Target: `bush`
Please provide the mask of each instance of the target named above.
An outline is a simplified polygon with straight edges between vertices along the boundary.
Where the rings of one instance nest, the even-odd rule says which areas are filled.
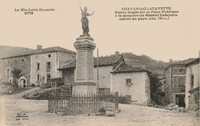
[[[100,116],[101,115],[105,115],[106,111],[106,109],[104,108],[100,108],[99,111]]]
[[[1,84],[1,88],[4,89],[8,88],[13,90],[17,90],[18,86],[18,85],[13,83],[7,82],[2,82]]]
[[[37,86],[33,83],[32,82],[31,87],[35,87]]]
[[[130,104],[131,102],[131,96],[130,95],[127,95],[123,96],[119,96],[119,103],[126,104]]]
[[[2,82],[1,85],[8,86],[10,86],[14,83],[6,82]]]
[[[51,83],[48,82],[44,84],[40,87],[44,89],[47,88],[51,88]]]
[[[119,96],[116,98],[114,94],[108,94],[106,95],[100,95],[100,100],[104,101],[115,102],[115,100],[118,100],[119,103],[126,104],[130,104],[131,102],[131,95]]]

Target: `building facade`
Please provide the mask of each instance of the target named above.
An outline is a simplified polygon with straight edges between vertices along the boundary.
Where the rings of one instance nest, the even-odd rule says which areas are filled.
[[[123,95],[127,95],[131,96],[131,101],[137,104],[141,104],[146,105],[151,101],[150,75],[149,71],[147,71],[147,70],[129,66],[124,63],[123,62],[117,69],[112,72],[111,73],[111,83],[110,87],[112,92],[119,92],[119,94]]]
[[[188,64],[194,60],[194,58],[191,58],[189,59],[177,62],[171,63],[165,70],[165,81],[166,85],[165,94],[168,103],[172,103],[180,106],[181,107],[185,107],[186,105],[185,99],[185,95],[186,87],[185,89],[186,83],[186,74],[187,64]]]
[[[25,87],[30,85],[30,79],[31,63],[31,57],[30,55],[32,54],[27,54],[25,55],[21,55],[17,56],[7,57],[1,59],[1,82],[8,82],[12,83],[14,78],[13,79],[13,74],[12,74],[14,69],[19,69],[17,70],[21,71],[21,76],[18,80],[18,85],[21,87]]]
[[[44,48],[43,50],[41,45],[37,45],[37,50],[29,51],[29,53],[25,54],[23,54],[7,57],[2,58],[0,64],[0,82],[8,82],[13,83],[13,70],[17,69],[17,70],[21,71],[21,75],[17,82],[19,87],[24,87],[29,86],[33,84],[38,85],[45,83],[52,78],[57,78],[62,77],[61,72],[57,70],[60,67],[67,62],[71,61],[75,56],[75,52],[60,47],[56,47]]]
[[[200,67],[199,58],[198,58],[192,62],[191,63],[187,65],[186,74],[186,88],[185,92],[186,98],[186,108],[188,109],[195,110],[196,106],[197,108],[196,104],[195,95],[198,95],[199,94],[200,78]],[[196,98],[199,99],[199,96]]]
[[[31,55],[31,72],[30,70],[31,76],[30,83],[34,84],[39,85],[46,83],[52,78],[58,78],[62,77],[62,73],[57,69],[60,67],[67,62],[68,62],[74,59],[75,55],[75,52],[59,47],[53,47],[42,49],[42,47],[38,47],[37,52]]]

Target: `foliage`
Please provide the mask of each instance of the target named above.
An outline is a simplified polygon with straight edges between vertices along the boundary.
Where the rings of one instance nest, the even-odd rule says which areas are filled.
[[[22,71],[19,69],[15,68],[12,70],[13,82],[16,86],[17,88],[18,86],[18,80],[22,75]]]
[[[51,96],[53,92],[53,89],[49,90],[45,90],[43,89],[29,94],[24,95],[23,97],[27,99],[41,100],[48,100],[49,96]]]
[[[195,109],[196,111],[199,110],[200,101],[199,97],[200,93],[199,95],[199,90],[197,91],[195,91],[194,94],[195,105]]]
[[[46,83],[41,85],[41,88],[45,89],[46,88],[51,88],[51,83],[49,82]]]
[[[155,102],[156,104],[160,104],[159,101],[160,103],[158,96],[157,89],[159,85],[158,86],[159,80],[159,79],[156,74],[152,74],[150,77],[150,85],[151,83],[150,87],[150,91],[152,102]]]
[[[100,100],[111,102],[115,102],[116,97],[115,99],[116,96],[113,94],[108,94],[104,95],[99,95]],[[131,102],[131,95],[127,95],[123,96],[118,96],[117,99],[119,103],[126,104],[130,104]]]
[[[119,96],[119,103],[126,104],[130,104],[131,102],[131,96],[129,95],[125,95],[127,96]]]
[[[99,109],[100,115],[105,115],[106,111],[106,109],[105,108],[101,108]]]

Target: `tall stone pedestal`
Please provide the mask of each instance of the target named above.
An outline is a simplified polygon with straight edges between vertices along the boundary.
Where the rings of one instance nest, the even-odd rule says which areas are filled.
[[[94,69],[94,63],[93,52],[96,46],[96,45],[94,42],[93,38],[92,38],[88,36],[83,35],[79,37],[78,37],[75,42],[74,45],[77,51],[76,58],[76,62],[75,79],[75,84],[73,85],[72,92],[74,94],[85,94],[83,95],[92,94],[96,94],[96,84],[94,81],[93,73]]]

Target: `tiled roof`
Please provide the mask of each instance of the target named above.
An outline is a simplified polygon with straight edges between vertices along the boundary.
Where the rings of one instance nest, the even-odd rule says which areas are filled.
[[[124,73],[137,72],[151,72],[143,68],[128,66],[127,64],[123,63],[116,69],[116,70],[111,73]]]
[[[76,67],[76,60],[72,60],[74,61],[71,61],[59,68],[59,70],[65,69],[74,68]]]
[[[180,66],[186,66],[191,63],[197,60],[198,59],[200,58],[190,58],[182,61],[174,62],[168,65],[169,66],[165,68],[168,69],[169,67]]]
[[[96,58],[94,58],[94,67],[96,67],[98,62],[98,66],[112,66],[121,58],[121,55],[111,55],[113,56],[108,56]],[[58,69],[63,70],[61,69],[75,68],[76,66],[76,61],[74,60],[69,62],[68,63],[60,68]]]
[[[63,52],[75,54],[75,52],[61,47],[57,46],[53,47],[45,48],[40,51],[38,51],[32,54],[40,54],[54,52]]]
[[[29,56],[34,53],[36,52],[36,50],[27,48],[19,47],[9,47],[9,45],[6,49],[6,46],[4,50],[4,48],[0,51],[1,55],[0,53],[0,59],[7,59],[12,58],[25,56]]]
[[[26,53],[28,52],[19,54],[6,57],[0,58],[3,59],[8,59],[12,58],[19,57],[29,56],[36,52],[37,51],[32,51],[30,52]]]
[[[99,58],[95,57],[94,60],[94,65],[96,68],[97,64],[97,62],[99,66],[105,66],[114,65],[114,63],[115,63],[123,56],[121,55],[110,55],[112,56],[98,57]]]
[[[195,59],[186,65],[187,66],[192,65],[190,64],[195,64],[200,63],[200,59],[198,58]]]
[[[39,54],[49,53],[54,52],[64,52],[72,54],[75,54],[75,52],[58,46],[53,47],[45,48],[40,51],[32,50],[28,51],[25,53],[18,54],[7,57],[2,58],[2,59],[6,59],[10,58],[19,57],[32,55]]]

